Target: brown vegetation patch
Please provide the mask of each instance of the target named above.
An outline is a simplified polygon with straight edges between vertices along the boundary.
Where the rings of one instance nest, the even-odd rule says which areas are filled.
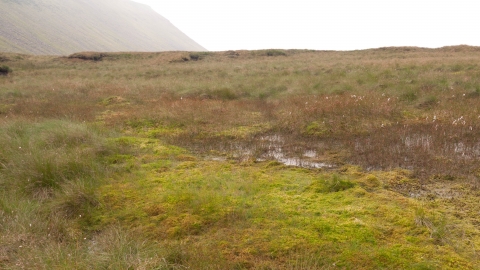
[[[105,53],[93,52],[81,52],[79,53],[75,53],[68,56],[68,58],[73,59],[89,60],[94,61],[101,61],[106,55]]]

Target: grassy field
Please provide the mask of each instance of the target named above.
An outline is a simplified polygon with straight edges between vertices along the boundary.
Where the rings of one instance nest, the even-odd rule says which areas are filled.
[[[407,48],[386,48],[351,52],[287,50],[207,52],[117,53],[79,53],[66,58],[0,53],[0,65],[6,71],[0,74],[0,268],[5,269],[480,269],[480,94],[480,47],[456,46],[437,49]]]

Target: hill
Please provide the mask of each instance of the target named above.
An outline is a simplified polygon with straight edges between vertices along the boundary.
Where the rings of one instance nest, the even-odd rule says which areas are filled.
[[[145,5],[127,0],[84,0],[80,1],[72,0],[0,0],[0,51],[46,55],[64,55],[80,51],[102,51],[106,52],[121,51],[206,51],[206,49],[201,46],[184,34],[166,19]]]

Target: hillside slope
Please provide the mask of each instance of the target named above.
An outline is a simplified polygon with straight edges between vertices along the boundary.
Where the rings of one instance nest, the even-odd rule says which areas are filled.
[[[0,51],[9,52],[64,55],[80,51],[161,51],[175,50],[196,51],[202,51],[206,50],[183,33],[167,20],[147,6],[142,4],[127,0],[0,0]]]

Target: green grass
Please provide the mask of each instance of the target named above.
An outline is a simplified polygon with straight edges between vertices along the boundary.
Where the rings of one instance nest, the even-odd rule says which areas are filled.
[[[478,78],[480,71],[475,62],[480,56],[475,47],[431,49],[396,48],[348,52],[328,52],[281,50],[223,52],[200,54],[197,61],[183,61],[192,56],[189,52],[153,53],[101,53],[101,61],[82,61],[77,59],[9,54],[0,54],[0,59],[16,72],[0,78],[0,269],[409,269],[478,269],[480,239],[478,211],[480,169],[478,165]],[[306,168],[283,165],[284,159],[296,157],[315,164],[327,163],[332,167]]]

